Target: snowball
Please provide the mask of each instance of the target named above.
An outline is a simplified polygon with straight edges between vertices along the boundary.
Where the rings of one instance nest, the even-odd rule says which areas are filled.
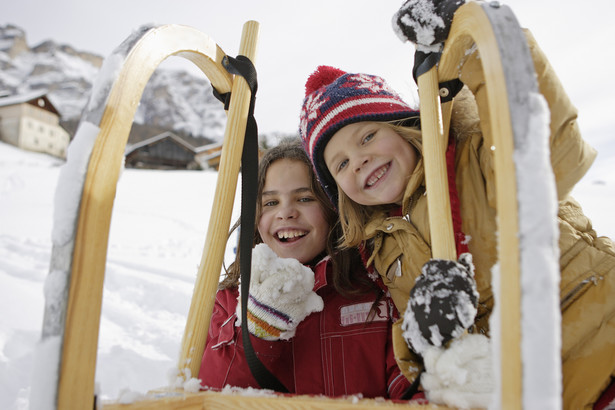
[[[429,401],[435,404],[443,404],[459,408],[487,408],[491,404],[495,387],[494,379],[490,340],[483,335],[475,334],[467,334],[461,338],[453,340],[447,348],[430,346],[424,353],[425,372],[421,377],[421,382]]]

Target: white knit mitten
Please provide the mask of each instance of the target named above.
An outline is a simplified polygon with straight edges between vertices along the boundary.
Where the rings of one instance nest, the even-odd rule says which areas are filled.
[[[252,256],[251,273],[247,310],[248,330],[254,335],[262,339],[269,340],[288,339],[294,336],[297,325],[312,312],[321,311],[324,306],[323,299],[313,291],[314,283],[314,274],[311,269],[303,265],[296,259],[278,257],[265,243],[257,245],[253,250]],[[241,307],[239,302],[237,309],[237,316],[241,318]]]

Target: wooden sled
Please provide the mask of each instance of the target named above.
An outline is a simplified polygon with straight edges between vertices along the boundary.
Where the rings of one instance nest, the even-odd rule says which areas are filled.
[[[478,50],[485,79],[490,125],[492,131],[496,188],[499,282],[492,283],[498,317],[495,321],[507,324],[491,331],[495,358],[500,358],[500,374],[496,374],[498,396],[493,402],[503,409],[520,409],[529,405],[528,384],[540,382],[547,392],[561,392],[561,381],[551,381],[550,369],[537,367],[531,360],[541,354],[552,357],[553,352],[557,353],[553,369],[561,371],[558,344],[546,339],[547,349],[525,343],[522,354],[522,331],[551,325],[557,340],[561,332],[559,316],[553,318],[552,324],[532,323],[531,315],[522,318],[522,304],[536,302],[537,294],[527,295],[522,292],[523,271],[530,271],[532,259],[555,270],[559,268],[558,252],[552,252],[558,233],[555,224],[541,236],[532,227],[530,221],[555,221],[555,198],[529,209],[529,204],[523,204],[522,199],[528,193],[531,184],[544,192],[555,192],[552,174],[529,181],[522,168],[530,161],[528,151],[534,150],[538,157],[549,159],[547,134],[543,145],[539,140],[530,141],[529,119],[533,116],[531,100],[539,94],[533,63],[525,37],[511,10],[498,2],[467,2],[456,11],[439,63],[418,78],[423,148],[433,257],[448,259],[456,259],[445,159],[453,101],[440,104],[441,91],[439,84],[458,78],[459,69],[470,50],[475,46]],[[520,237],[529,243],[541,242],[542,247],[531,249],[521,246]],[[553,282],[545,294],[559,295],[558,284]],[[559,314],[559,299],[553,298],[551,309]],[[549,277],[559,277],[559,272],[546,270],[541,272]],[[550,162],[546,167],[549,174],[551,170]]]
[[[130,127],[143,90],[153,71],[167,56],[178,55],[196,63],[219,93],[232,92],[213,207],[183,339],[178,369],[189,369],[191,375],[198,375],[221,268],[234,199],[251,92],[243,78],[230,76],[221,63],[225,53],[207,36],[189,27],[170,25],[146,29],[117,48],[125,57],[115,81],[107,86],[105,99],[94,95],[82,121],[97,130],[87,166],[73,235],[67,243],[55,244],[52,253],[52,269],[68,272],[66,305],[51,312],[46,308],[42,338],[61,338],[57,386],[52,409],[92,409],[94,404],[94,382],[103,287],[110,223],[117,182]],[[510,54],[527,47],[514,17],[508,8],[469,3],[458,10],[438,69],[419,79],[424,139],[431,138],[436,146],[432,159],[426,154],[425,162],[436,164],[443,155],[445,129],[438,97],[438,82],[456,77],[455,69],[467,49],[475,43],[483,57],[488,80],[490,112],[497,143],[497,187],[514,187],[516,171],[512,159],[515,144],[519,137],[514,125],[515,107],[506,96],[514,79],[501,61],[511,57],[502,54],[511,45],[503,42],[502,33],[515,33],[515,43],[521,41],[519,47],[511,49]],[[501,408],[521,408],[523,394],[520,343],[520,261],[516,195],[509,189],[498,189],[498,200],[500,249],[507,249],[500,256],[502,286],[508,288],[505,295],[497,294],[501,315],[509,326],[504,327],[500,338],[506,358],[501,365]],[[208,391],[193,393],[176,390],[163,389],[151,393],[143,400],[130,404],[102,403],[103,409],[232,408],[371,408],[390,407],[419,408],[447,408],[440,406],[357,398],[331,398],[291,395],[268,395],[256,396]],[[259,23],[247,22],[244,26],[239,53],[254,61]],[[519,57],[514,58],[533,69],[528,52]],[[443,237],[449,234],[444,223]]]

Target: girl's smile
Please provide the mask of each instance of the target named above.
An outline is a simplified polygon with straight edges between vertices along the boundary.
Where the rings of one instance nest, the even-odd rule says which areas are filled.
[[[377,183],[380,182],[383,177],[388,171],[390,168],[390,163],[387,164],[377,169],[368,179],[366,185],[365,183],[365,188],[368,189],[372,187]]]
[[[308,167],[300,161],[288,159],[281,159],[272,163],[267,170],[262,196],[261,213],[258,225],[259,234],[263,240],[279,257],[296,259],[303,263],[309,262],[324,250],[330,228],[324,212],[311,187],[311,180]]]

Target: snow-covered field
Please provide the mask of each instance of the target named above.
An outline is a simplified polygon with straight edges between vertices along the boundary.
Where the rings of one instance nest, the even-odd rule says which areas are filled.
[[[210,171],[154,171],[126,169],[120,177],[113,215],[106,274],[96,379],[101,397],[115,399],[124,388],[143,393],[152,388],[168,385],[168,372],[173,370],[178,356],[186,317],[206,231],[217,174]],[[62,162],[49,156],[22,151],[0,142],[0,409],[27,409],[32,376],[38,366],[33,361],[34,347],[40,337],[44,303],[43,284],[47,274],[51,250],[51,237],[54,193]],[[613,156],[601,155],[584,180],[579,184],[574,193],[594,222],[599,234],[615,237],[615,220],[610,213],[615,195],[615,173],[611,172]],[[228,258],[232,253],[232,243],[227,249]]]
[[[124,171],[119,181],[112,222],[105,285],[96,378],[99,390],[104,397],[115,398],[123,388],[144,393],[149,389],[168,385],[167,375],[177,361],[193,287],[205,237],[217,175],[210,171],[143,171],[130,169]],[[0,409],[26,409],[32,377],[37,365],[33,361],[33,350],[40,336],[44,305],[43,286],[49,266],[54,194],[62,162],[46,155],[26,152],[0,142]]]

